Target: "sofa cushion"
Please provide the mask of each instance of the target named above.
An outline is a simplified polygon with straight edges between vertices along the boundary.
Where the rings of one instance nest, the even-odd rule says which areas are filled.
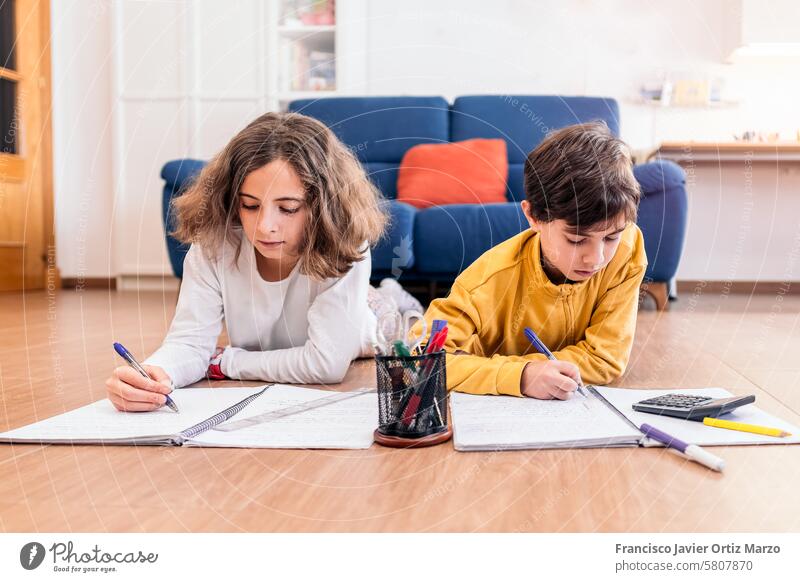
[[[454,141],[475,138],[501,138],[507,141],[509,165],[508,199],[517,201],[524,200],[524,190],[522,178],[523,166],[528,154],[552,131],[566,126],[596,120],[604,120],[614,135],[619,134],[619,110],[616,100],[609,98],[513,95],[495,95],[491,96],[465,96],[456,98],[451,110],[450,139]]]
[[[427,275],[440,274],[451,276],[455,273],[459,273],[489,249],[529,227],[519,204],[499,203],[480,205],[452,205],[430,208],[417,212],[414,230],[415,257],[416,271]]]
[[[440,143],[449,141],[449,104],[441,97],[335,97],[331,98],[294,100],[289,105],[289,110],[311,116],[325,123],[358,157],[362,162],[400,162],[406,150],[415,145],[423,143]]]
[[[509,163],[523,163],[530,152],[552,131],[566,126],[596,120],[604,120],[614,135],[619,134],[619,111],[616,100],[609,98],[514,95],[498,95],[494,96],[463,96],[455,99],[451,112],[451,141],[480,137],[487,138],[504,138],[508,144]]]
[[[519,202],[525,199],[524,178],[524,164],[509,164],[509,168],[507,184],[508,188],[506,194],[507,198],[512,201]]]
[[[506,201],[505,193],[508,168],[505,141],[500,139],[475,139],[445,144],[423,144],[412,147],[406,152],[401,163],[397,184],[398,199],[419,208],[448,204],[493,203]]]
[[[397,185],[399,166],[399,162],[362,162],[362,165],[369,178],[387,199],[395,199],[397,196]]]
[[[680,166],[673,162],[664,160],[657,161],[638,165],[634,167],[634,175],[641,187],[642,191],[645,196],[656,193],[662,193],[668,189],[681,186],[685,183],[685,172]]]

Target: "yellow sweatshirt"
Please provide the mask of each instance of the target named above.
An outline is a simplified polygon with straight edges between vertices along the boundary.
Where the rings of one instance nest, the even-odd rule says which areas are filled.
[[[531,327],[559,360],[570,361],[578,366],[584,383],[607,384],[620,376],[627,366],[633,341],[637,313],[639,289],[647,264],[642,233],[634,223],[621,233],[621,240],[615,255],[606,267],[587,280],[579,283],[556,285],[549,280],[541,265],[539,233],[527,230],[487,251],[457,278],[448,297],[433,301],[425,315],[429,329],[433,319],[447,319],[449,329],[446,344],[448,389],[477,394],[503,394],[521,396],[520,381],[525,363],[546,360],[545,356],[536,352],[524,336],[524,327]]]

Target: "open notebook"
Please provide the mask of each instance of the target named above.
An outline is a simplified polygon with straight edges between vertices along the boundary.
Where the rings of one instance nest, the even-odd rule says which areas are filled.
[[[730,392],[720,388],[656,390],[641,390],[604,387],[587,387],[588,398],[576,396],[567,401],[545,400],[507,396],[488,396],[451,393],[455,449],[462,451],[607,447],[626,446],[661,446],[657,442],[644,438],[637,427],[645,422],[687,442],[700,445],[785,444],[800,442],[800,429],[751,405],[745,406],[724,417],[731,420],[783,429],[792,433],[791,437],[778,438],[706,426],[701,423],[633,411],[632,404],[641,400],[672,392],[710,396],[715,398],[733,396]]]
[[[0,434],[0,442],[24,443],[135,445],[160,445],[245,448],[368,448],[373,443],[373,431],[377,425],[377,400],[374,391],[361,391],[348,398],[331,402],[332,392],[284,385],[271,385],[254,388],[197,389],[183,388],[171,393],[181,412],[177,414],[166,408],[146,413],[126,413],[117,411],[107,399],[16,429]],[[239,430],[222,430],[224,424],[288,409],[292,413],[262,422],[254,422]],[[326,404],[312,408],[312,402],[328,398]]]

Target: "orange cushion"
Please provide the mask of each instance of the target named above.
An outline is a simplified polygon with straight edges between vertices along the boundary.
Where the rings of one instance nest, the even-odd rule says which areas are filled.
[[[420,208],[438,205],[464,203],[487,203],[506,202],[506,184],[508,169],[506,142],[501,139],[472,139],[463,141],[443,144],[423,144],[412,147],[404,155],[400,165],[397,186],[398,200]]]

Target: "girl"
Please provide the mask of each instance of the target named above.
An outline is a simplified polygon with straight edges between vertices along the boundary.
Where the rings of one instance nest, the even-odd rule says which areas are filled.
[[[386,219],[380,208],[380,196],[353,155],[324,124],[300,114],[267,113],[249,124],[205,167],[193,185],[173,202],[178,224],[174,237],[192,245],[186,256],[176,314],[162,346],[143,363],[153,380],[148,380],[126,365],[116,369],[106,383],[109,398],[120,411],[148,411],[161,407],[172,388],[188,385],[206,377],[297,383],[336,383],[342,380],[353,358],[371,354],[376,340],[376,314],[397,309],[393,293],[402,304],[415,301],[396,285],[382,285],[380,292],[368,286],[371,267],[369,248],[382,236]],[[214,351],[224,320],[231,347]]]

